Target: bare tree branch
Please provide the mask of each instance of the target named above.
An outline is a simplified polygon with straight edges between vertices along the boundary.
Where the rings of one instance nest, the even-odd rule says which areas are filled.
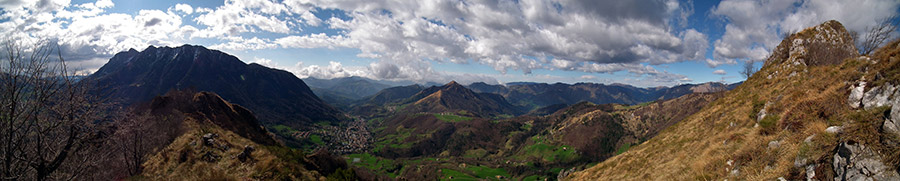
[[[76,179],[91,171],[85,169],[95,166],[90,160],[94,155],[103,136],[98,136],[100,130],[98,126],[104,116],[102,101],[88,94],[87,83],[74,81],[70,78],[74,75],[68,69],[58,46],[55,47],[47,40],[38,42],[27,48],[19,42],[11,41],[5,42],[5,59],[0,62],[0,122],[0,179],[21,180]]]
[[[898,24],[894,21],[898,18],[895,14],[894,16],[887,17],[879,20],[877,24],[871,27],[866,27],[866,32],[862,40],[860,40],[858,46],[861,55],[868,55],[887,41],[890,37],[892,32],[896,31],[898,28]]]
[[[757,71],[752,61],[746,61],[741,70],[740,73],[743,77],[748,79]]]

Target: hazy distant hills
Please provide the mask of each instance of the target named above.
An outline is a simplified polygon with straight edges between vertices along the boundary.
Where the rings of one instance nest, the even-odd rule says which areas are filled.
[[[614,103],[631,105],[663,99],[671,99],[692,93],[700,93],[715,92],[728,90],[741,83],[729,84],[725,84],[713,82],[701,84],[685,84],[671,87],[640,88],[628,85],[620,84],[613,84],[609,85],[592,83],[583,83],[571,84],[557,83],[553,84],[520,82],[507,84],[506,86],[500,85],[492,85],[478,82],[467,86],[474,91],[479,92],[499,94],[505,97],[510,103],[531,109],[535,109],[556,104],[566,104],[571,105],[582,101],[586,101],[598,104]]]
[[[354,104],[366,103],[370,99],[380,92],[388,88],[395,87],[404,87],[417,84],[411,81],[400,81],[378,80],[355,76],[349,77],[326,79],[320,79],[313,77],[304,78],[304,80],[314,93],[324,101],[338,108],[346,110],[350,110]],[[433,86],[439,86],[443,84],[431,82],[427,82],[424,87]],[[423,89],[423,87],[408,95],[404,94],[405,96],[400,99],[406,98]],[[387,94],[393,94],[391,89]]]
[[[338,95],[345,96],[348,98],[356,100],[364,97],[372,95],[386,88],[393,87],[390,85],[378,82],[373,80],[360,77],[349,77],[330,79],[319,79],[311,77],[304,79],[304,80],[307,85],[312,88],[314,93],[321,96],[321,92],[326,90]]]
[[[715,92],[732,89],[741,83],[726,84],[715,82],[696,84],[684,84],[671,87],[659,87],[641,88],[625,84],[617,84],[579,83],[573,84],[560,83],[512,82],[501,85],[476,82],[465,87],[477,93],[486,93],[499,94],[510,103],[526,112],[547,106],[558,104],[571,105],[582,101],[586,101],[598,104],[614,103],[631,105],[658,100],[672,99],[691,93],[700,93]],[[430,82],[418,87],[412,86],[414,82],[404,81],[393,81],[375,80],[362,77],[349,77],[329,79],[319,79],[311,77],[304,80],[311,87],[312,91],[324,101],[334,106],[350,112],[372,106],[371,104],[382,104],[400,101],[408,98],[417,92],[433,86],[442,86],[442,84]],[[397,89],[387,89],[393,87]]]
[[[330,106],[318,98],[303,81],[287,71],[269,68],[256,64],[245,64],[234,56],[215,50],[210,50],[201,46],[184,45],[179,47],[149,47],[143,51],[130,50],[116,54],[108,63],[86,79],[97,84],[95,93],[121,102],[127,105],[139,102],[148,101],[152,98],[173,89],[195,88],[199,91],[208,91],[217,93],[230,102],[244,106],[258,116],[263,124],[281,124],[293,126],[300,126],[322,121],[337,121],[347,119],[340,111]]]

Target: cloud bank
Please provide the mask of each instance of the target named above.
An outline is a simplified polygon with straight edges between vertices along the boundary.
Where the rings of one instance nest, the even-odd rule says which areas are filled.
[[[761,61],[781,39],[780,34],[793,32],[832,19],[841,20],[849,30],[860,32],[880,18],[896,15],[900,2],[891,0],[843,1],[839,0],[785,1],[723,0],[706,13],[694,15],[693,1],[657,0],[623,1],[567,0],[333,0],[227,0],[219,7],[200,7],[179,3],[163,10],[148,9],[129,14],[106,12],[116,4],[108,0],[73,5],[68,0],[13,0],[0,3],[0,33],[10,40],[32,42],[42,39],[50,39],[61,44],[66,54],[86,69],[96,69],[114,53],[132,48],[140,49],[149,45],[168,46],[199,42],[213,48],[228,51],[250,51],[270,49],[357,49],[358,57],[376,59],[367,65],[344,67],[338,59],[326,66],[312,65],[304,66],[302,60],[293,65],[278,65],[271,61],[258,63],[291,71],[301,77],[331,78],[349,76],[362,76],[376,79],[426,81],[446,81],[452,79],[496,81],[488,76],[438,71],[433,66],[444,64],[478,64],[487,66],[504,75],[509,72],[532,74],[536,70],[569,71],[595,74],[624,72],[632,77],[623,81],[636,81],[651,85],[671,85],[692,80],[685,76],[657,69],[660,65],[690,61],[714,67],[745,61]],[[707,16],[724,24],[721,37],[710,37],[709,33],[687,26],[692,16]],[[579,77],[585,80],[598,79],[592,75]]]

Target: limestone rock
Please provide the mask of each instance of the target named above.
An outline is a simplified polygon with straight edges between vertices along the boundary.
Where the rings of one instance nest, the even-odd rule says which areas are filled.
[[[761,121],[767,115],[767,111],[768,107],[773,103],[770,102],[766,102],[766,103],[762,109],[757,113],[757,122]]]
[[[835,134],[841,133],[842,131],[842,126],[831,126],[825,129],[827,130],[824,130],[828,133]]]
[[[900,180],[897,170],[889,167],[882,162],[882,157],[864,145],[856,143],[851,141],[843,143],[839,146],[834,156],[834,160],[833,165],[835,176],[834,180]]]
[[[866,84],[866,82],[862,81],[857,84],[850,87],[851,91],[849,96],[848,99],[848,104],[849,104],[851,108],[855,109],[860,107],[861,101],[863,97]]]
[[[780,147],[781,143],[781,141],[775,140],[768,142],[768,148],[771,149],[776,149]]]
[[[766,65],[774,64],[784,68],[785,71],[791,71],[787,68],[796,67],[831,65],[836,65],[842,63],[845,58],[854,57],[858,56],[858,53],[850,33],[846,30],[840,22],[831,20],[817,26],[808,28],[792,35],[786,38],[774,49],[773,53],[766,61]],[[776,71],[775,76],[780,75]]]
[[[888,83],[887,85],[873,87],[872,89],[865,93],[862,99],[862,103],[864,108],[868,109],[877,108],[875,107],[885,106],[889,105],[889,98],[896,89],[897,88]]]
[[[891,101],[892,106],[890,114],[890,118],[885,120],[882,126],[883,131],[886,133],[894,135],[896,137],[900,137],[900,94],[899,94],[895,92],[894,95],[893,99]]]
[[[208,134],[204,134],[202,137],[201,136],[203,145],[208,146],[215,146],[216,144],[216,140],[214,139],[218,137],[218,134],[212,133],[206,133]]]

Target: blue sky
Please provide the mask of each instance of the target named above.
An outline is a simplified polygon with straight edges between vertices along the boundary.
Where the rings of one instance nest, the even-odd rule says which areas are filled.
[[[891,0],[752,1],[748,0],[699,1],[652,0],[640,1],[552,0],[422,0],[398,1],[364,0],[275,0],[213,1],[26,0],[0,1],[0,33],[13,40],[35,41],[49,39],[65,47],[64,52],[85,74],[96,70],[117,52],[132,48],[141,50],[149,46],[176,46],[184,44],[197,44],[229,53],[245,61],[287,70],[300,77],[332,78],[354,76],[383,80],[409,80],[417,82],[444,82],[455,80],[464,83],[478,82],[501,83],[521,81],[574,83],[578,82],[621,83],[647,87],[718,81],[730,83],[743,80],[738,71],[744,63],[754,63],[758,68],[771,49],[779,43],[781,34],[795,32],[831,19],[844,23],[848,30],[861,32],[881,18],[897,15],[900,2]]]

